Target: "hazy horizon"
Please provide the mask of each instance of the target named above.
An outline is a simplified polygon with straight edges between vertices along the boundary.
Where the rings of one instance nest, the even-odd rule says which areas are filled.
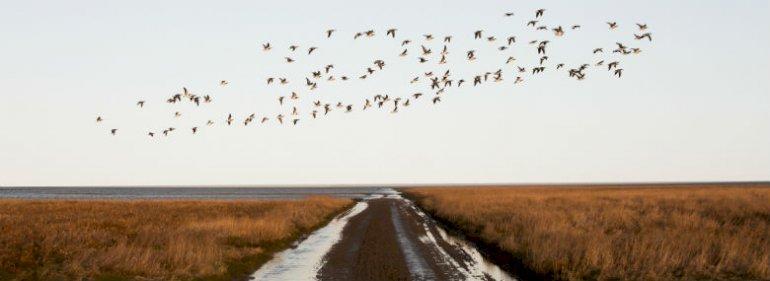
[[[769,1],[754,0],[731,3],[720,1],[648,1],[637,3],[604,0],[585,3],[564,0],[523,2],[485,1],[470,6],[463,1],[313,2],[293,1],[271,2],[234,1],[215,3],[182,1],[113,3],[81,0],[67,2],[41,1],[6,3],[0,11],[0,30],[8,43],[0,45],[0,186],[295,186],[390,185],[518,183],[770,182],[770,52]],[[352,80],[350,86],[318,88],[317,97],[357,103],[375,93],[410,94],[408,79],[428,68],[399,62],[400,47],[391,40],[416,39],[427,32],[436,35],[431,47],[439,51],[443,35],[453,35],[452,54],[460,56],[468,49],[478,49],[480,60],[473,66],[456,59],[445,66],[430,65],[437,70],[449,68],[459,76],[503,66],[499,55],[471,37],[476,28],[501,39],[514,34],[518,40],[512,53],[524,63],[536,61],[526,41],[540,37],[524,26],[538,8],[548,9],[542,21],[550,26],[581,24],[582,29],[552,42],[551,60],[571,65],[594,62],[592,47],[610,49],[617,40],[644,48],[640,55],[623,57],[623,79],[599,71],[582,81],[571,80],[563,73],[547,73],[514,87],[510,73],[502,85],[456,88],[437,106],[419,103],[395,115],[382,112],[335,114],[316,122],[302,121],[298,126],[221,126],[230,111],[240,120],[250,113],[275,115],[280,112],[275,98],[292,90],[265,85],[265,78],[287,76],[298,82],[318,65],[334,63],[336,72],[356,74],[375,59],[384,59],[388,65],[382,75],[364,83]],[[165,99],[185,87],[196,93],[212,94],[215,103],[201,107],[165,104]],[[312,57],[292,53],[299,60],[288,67],[282,60],[290,44],[319,47]],[[648,23],[653,42],[632,40],[636,22]],[[175,125],[181,131],[166,138],[147,138],[147,131]],[[378,31],[375,39],[353,41],[352,34],[369,28]],[[385,38],[385,29],[398,28],[397,39]],[[621,28],[610,33],[604,22],[617,21]],[[304,104],[313,99],[304,87],[299,89]],[[328,40],[323,31],[335,27],[337,34]],[[270,53],[260,50],[265,41],[274,45]],[[194,136],[187,130],[196,124],[202,130]],[[209,118],[218,124],[209,128],[201,123]],[[136,108],[136,100],[147,100],[145,108]],[[216,86],[222,79],[230,81],[228,88]],[[109,128],[119,128],[118,136],[110,136]],[[104,116],[105,122],[96,125],[95,116]],[[516,14],[509,19],[502,16],[508,10]],[[184,113],[175,121],[173,111]]]
[[[55,188],[59,187],[78,188],[301,188],[400,188],[423,187],[458,187],[477,186],[481,187],[488,186],[529,187],[531,186],[556,187],[585,186],[646,186],[663,185],[684,186],[695,185],[699,186],[720,185],[757,185],[770,184],[770,181],[710,181],[706,182],[692,181],[680,181],[658,182],[650,181],[648,182],[567,182],[563,183],[557,182],[529,182],[506,183],[502,182],[496,183],[476,183],[472,182],[456,183],[431,183],[409,184],[386,184],[372,183],[350,184],[276,184],[270,185],[248,184],[239,185],[235,184],[188,185],[156,185],[152,184],[140,185],[20,185],[10,186],[0,185],[0,188]]]

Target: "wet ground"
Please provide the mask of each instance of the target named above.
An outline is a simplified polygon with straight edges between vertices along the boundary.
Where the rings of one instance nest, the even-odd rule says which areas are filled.
[[[516,280],[515,278],[488,261],[468,242],[445,231],[432,219],[420,210],[411,202],[396,194],[375,196],[365,199],[348,212],[341,215],[325,227],[312,234],[293,248],[278,254],[274,259],[252,275],[252,279],[261,280]]]

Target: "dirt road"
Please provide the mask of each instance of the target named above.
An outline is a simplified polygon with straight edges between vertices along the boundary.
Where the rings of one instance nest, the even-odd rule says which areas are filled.
[[[484,259],[480,253],[464,240],[449,234],[409,201],[394,194],[365,200],[351,210],[334,221],[328,226],[317,231],[296,247],[278,255],[275,259],[255,273],[252,278],[259,280],[470,280],[516,280],[512,276]],[[327,239],[318,239],[319,233]]]

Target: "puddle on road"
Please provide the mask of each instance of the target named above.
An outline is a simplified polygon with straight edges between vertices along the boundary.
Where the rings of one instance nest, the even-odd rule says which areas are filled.
[[[412,240],[408,238],[401,218],[395,206],[391,204],[390,208],[391,218],[396,234],[398,242],[406,261],[406,263],[410,273],[415,280],[435,280],[436,278],[435,274],[427,264],[424,258],[419,253]]]
[[[518,280],[493,263],[489,261],[469,242],[446,231],[429,216],[420,209],[412,202],[402,197],[399,192],[392,189],[385,189],[382,193],[372,194],[357,204],[347,212],[334,219],[327,225],[312,233],[295,247],[281,252],[249,277],[254,280],[316,280],[317,273],[323,266],[325,262],[324,257],[341,238],[343,230],[350,219],[364,211],[368,206],[367,200],[382,198],[401,200],[405,203],[403,207],[409,208],[419,216],[419,222],[425,229],[425,235],[420,235],[419,240],[412,241],[406,237],[402,219],[395,207],[390,209],[391,215],[398,240],[406,259],[409,269],[415,280],[431,280],[436,278],[435,274],[427,264],[425,257],[419,256],[413,243],[423,243],[435,249],[443,263],[456,270],[455,274],[449,274],[452,279],[465,280],[496,280],[505,281]]]
[[[288,249],[275,255],[272,260],[267,263],[249,277],[254,280],[291,280],[295,281],[310,280],[315,280],[316,274],[319,268],[323,267],[323,258],[326,254],[341,238],[342,232],[349,219],[362,212],[368,207],[368,203],[363,201],[358,203],[347,212],[334,219],[325,226],[315,231],[293,248]]]
[[[443,260],[457,269],[462,276],[462,280],[489,280],[512,281],[517,279],[495,264],[489,261],[469,242],[462,238],[450,234],[445,230],[431,218],[410,201],[406,204],[412,208],[414,212],[420,216],[422,220],[421,224],[424,228],[426,234],[420,237],[420,241],[437,249]],[[452,246],[453,250],[461,252],[467,259],[457,259],[448,253],[446,249],[442,248],[430,228],[434,229],[438,234],[440,239]],[[431,222],[430,227],[427,222]]]

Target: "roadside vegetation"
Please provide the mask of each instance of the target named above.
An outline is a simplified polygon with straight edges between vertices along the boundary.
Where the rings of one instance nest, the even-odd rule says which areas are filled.
[[[631,186],[571,187],[475,187],[417,188],[405,190],[405,194],[432,215],[463,232],[473,239],[509,254],[517,263],[544,278],[567,280],[770,280],[770,185],[741,185]]]
[[[292,241],[324,224],[335,215],[351,205],[353,200],[324,197],[315,197],[302,200],[268,201],[237,201],[119,200],[87,201],[45,200],[0,200],[0,280],[228,280],[243,277],[255,270],[275,252],[289,246]]]

